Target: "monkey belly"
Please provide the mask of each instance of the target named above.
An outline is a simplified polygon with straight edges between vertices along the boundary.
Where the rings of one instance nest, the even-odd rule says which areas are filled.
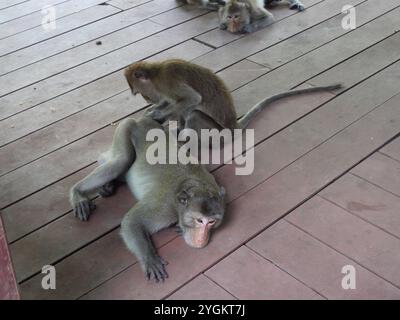
[[[128,185],[130,190],[135,197],[138,201],[142,200],[145,196],[147,194],[153,190],[156,186],[156,180],[154,174],[151,170],[141,170],[140,166],[134,164],[128,171],[125,176]]]

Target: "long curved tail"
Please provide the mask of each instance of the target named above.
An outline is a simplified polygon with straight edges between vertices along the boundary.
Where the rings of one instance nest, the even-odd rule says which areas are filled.
[[[238,121],[240,128],[245,129],[254,118],[260,112],[266,107],[270,105],[274,102],[281,99],[296,95],[318,92],[322,91],[326,91],[339,89],[343,87],[342,84],[335,84],[333,85],[316,87],[294,90],[288,91],[280,93],[270,97],[268,97],[258,103],[253,107],[241,118]]]

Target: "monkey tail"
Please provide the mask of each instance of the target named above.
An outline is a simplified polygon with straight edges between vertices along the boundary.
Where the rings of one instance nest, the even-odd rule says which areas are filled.
[[[241,129],[245,129],[254,118],[260,112],[265,108],[274,102],[281,99],[301,94],[312,93],[316,92],[334,90],[339,89],[343,87],[342,84],[334,84],[334,85],[315,87],[303,89],[294,90],[280,93],[270,97],[268,97],[258,103],[247,112],[243,117],[238,120],[239,125]]]

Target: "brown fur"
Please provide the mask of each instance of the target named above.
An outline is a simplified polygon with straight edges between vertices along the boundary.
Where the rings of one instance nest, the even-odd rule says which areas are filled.
[[[210,70],[198,65],[182,60],[174,59],[158,62],[138,62],[131,65],[125,70],[125,76],[133,92],[138,89],[140,92],[140,83],[135,77],[135,73],[144,74],[152,83],[154,87],[161,95],[169,100],[179,101],[185,98],[181,96],[179,89],[179,84],[184,83],[188,85],[200,94],[202,98],[201,104],[195,109],[201,111],[216,121],[222,128],[236,128],[237,121],[237,117],[231,94],[221,79]],[[161,101],[156,101],[150,99],[151,102],[156,103]]]

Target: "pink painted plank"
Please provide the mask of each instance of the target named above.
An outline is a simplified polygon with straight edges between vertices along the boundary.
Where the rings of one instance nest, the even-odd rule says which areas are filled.
[[[353,175],[347,174],[331,185],[320,192],[321,196],[350,212],[394,235],[400,238],[400,198],[377,187],[368,182]]]
[[[106,18],[63,34],[20,50],[17,52],[0,58],[3,73],[11,71],[59,53],[81,45],[89,41],[91,41],[113,32],[123,29],[148,18],[174,8],[178,5],[175,0],[155,0],[150,3]]]
[[[127,267],[138,262],[136,258],[126,249],[119,234],[120,229],[118,228],[96,241],[91,245],[83,248],[74,254],[66,258],[59,264],[55,265],[57,273],[57,290],[41,290],[41,284],[42,274],[37,275],[20,285],[21,299],[75,299],[122,271]],[[153,238],[156,247],[160,247],[178,236],[173,229],[166,229],[155,235]]]
[[[153,2],[152,4],[154,5],[154,0],[112,0],[106,2],[110,4],[123,10],[126,10],[131,8],[137,6],[150,2]]]
[[[169,295],[168,300],[235,300],[236,298],[202,274],[201,274],[184,286],[170,296]]]
[[[88,294],[85,298],[92,299],[98,298],[105,299],[146,299],[162,298],[169,294],[177,287],[188,281],[199,273],[218,261],[228,252],[232,251],[315,192],[340,175],[346,170],[390,138],[398,132],[398,126],[390,123],[389,119],[400,121],[397,109],[397,100],[393,100],[370,114],[362,120],[351,126],[258,186],[231,203],[228,208],[224,227],[214,234],[211,242],[205,249],[195,250],[186,246],[180,238],[176,239],[160,249],[160,254],[169,261],[168,270],[170,277],[166,283],[154,290],[156,285],[147,283],[143,278],[143,274],[139,267],[135,265],[127,269]],[[229,192],[236,187],[233,181],[225,184]],[[380,136],[371,141],[367,136],[378,131]]]
[[[347,256],[353,259],[358,263],[379,275],[383,278],[398,286],[400,283],[400,270],[398,267],[400,263],[400,239],[396,238],[325,200],[319,197],[315,197],[297,209],[285,218],[300,228]]]
[[[8,248],[6,236],[1,217],[2,213],[0,211],[0,280],[1,278],[0,286],[0,300],[14,300],[19,299],[19,295],[11,259]]]
[[[61,215],[66,213],[71,210],[70,204],[68,198],[69,188],[84,177],[96,167],[92,165],[67,178],[36,193],[26,199],[15,204],[3,210],[2,214],[4,225],[7,231],[8,241],[12,242],[21,237],[60,217]]]
[[[274,46],[261,51],[247,58],[252,61],[271,68],[275,68],[283,63],[281,61],[290,61],[312,50],[316,49],[322,45],[339,37],[349,32],[357,32],[367,23],[371,26],[365,26],[370,31],[365,33],[371,35],[385,24],[381,22],[380,26],[375,25],[377,21],[373,20],[381,15],[398,6],[397,0],[390,0],[383,2],[377,2],[375,6],[370,6],[370,3],[366,2],[359,3],[355,5],[357,12],[357,30],[346,30],[342,28],[342,23],[343,15],[339,14],[309,29],[279,43]]]
[[[16,34],[10,37],[0,40],[0,56],[6,55],[27,47],[34,44],[56,36],[80,27],[80,26],[88,24],[120,12],[120,10],[111,6],[93,6],[70,16],[67,16],[57,21],[56,28],[46,31],[41,25],[32,29],[26,31],[22,33]],[[5,72],[2,70],[1,74]]]
[[[213,52],[198,59],[197,62],[215,71],[222,69],[262,50],[265,49],[266,45],[271,45],[290,37],[324,21],[341,12],[343,5],[347,4],[354,5],[361,2],[360,0],[326,0],[308,9],[303,13],[295,15],[271,25],[266,32],[260,31],[246,36],[217,49]]]
[[[118,226],[123,216],[134,204],[134,199],[127,187],[123,186],[118,191],[115,196],[109,199],[105,199],[99,198],[96,202],[98,207],[93,215],[91,215],[90,222],[85,223],[76,218],[71,212],[63,216],[57,220],[33,233],[10,245],[10,250],[15,266],[15,271],[18,282],[22,281],[36,272],[40,271],[43,266],[47,264],[51,264],[58,260],[63,258],[66,254],[74,251],[89,243],[108,231]]]
[[[211,13],[163,31],[153,36],[139,41],[112,52],[68,70],[0,98],[0,102],[4,107],[5,112],[2,116],[6,114],[10,115],[34,106],[69,91],[79,87],[99,78],[121,69],[135,61],[143,59],[186,41],[198,34],[206,31],[212,28],[217,22],[217,17]],[[8,113],[11,106],[13,106],[12,113]]]
[[[400,161],[400,138],[397,138],[397,139],[390,143],[380,150],[380,152],[390,157],[399,161]]]
[[[400,162],[392,159],[378,152],[373,155],[357,166],[351,172],[379,186],[388,191],[400,196]],[[372,140],[374,137],[371,137]]]
[[[43,14],[41,11],[37,11],[7,22],[2,24],[0,31],[0,39],[11,36],[18,33],[28,30],[41,25]],[[73,14],[82,10],[98,4],[102,3],[102,0],[69,0],[53,6],[56,11],[56,15],[55,19],[57,20],[63,17]]]
[[[244,35],[233,34],[217,28],[213,30],[208,32],[207,32],[202,35],[196,37],[196,39],[216,48],[220,47],[240,38],[244,37]],[[288,10],[287,6],[278,6],[271,9],[271,13],[273,13],[274,17],[275,23],[278,21],[288,17],[295,14],[298,14],[298,12],[293,10]],[[308,8],[313,5],[324,0],[306,0],[302,3]],[[268,32],[266,29],[259,32]],[[270,29],[270,26],[266,27]]]
[[[294,226],[283,220],[281,220],[252,240],[247,245],[286,272],[329,299],[400,299],[400,290],[364,268],[350,259],[330,248]],[[341,282],[344,276],[341,272],[342,268],[347,265],[354,265],[356,272],[356,290],[346,290],[342,288]],[[341,230],[336,230],[339,234]]]
[[[249,249],[245,246],[242,246],[206,272],[207,276],[240,299],[257,299],[261,300],[268,299],[312,299],[317,293],[271,263]]]
[[[256,166],[257,170],[263,170],[257,172],[251,176],[245,177],[234,176],[233,174],[223,174],[219,173],[224,171],[220,171],[217,175],[223,185],[235,186],[235,188],[228,189],[228,199],[233,199],[232,193],[237,192],[237,195],[241,193],[245,192],[256,185],[264,180],[268,177],[268,171],[265,170],[266,160],[265,158],[272,154],[276,154],[276,152],[271,152],[266,149],[261,153],[256,153],[264,155],[264,158],[259,158],[258,163],[261,164]],[[387,120],[388,112],[380,111],[382,112],[373,112],[369,114],[369,118],[367,122],[370,128],[377,128],[369,125],[369,121],[374,121],[374,124],[382,122],[384,123]],[[290,164],[289,163],[297,158],[290,160],[290,157],[287,156],[282,158],[282,153],[279,157],[275,157],[273,162],[268,165],[278,170],[283,167],[282,162]],[[300,147],[301,146],[296,139],[289,145],[285,142],[281,145],[287,145],[288,149],[292,150],[296,146]],[[316,125],[321,128],[325,128],[328,124],[321,124],[321,121],[314,121],[312,125]],[[290,133],[289,137],[292,135],[298,137],[299,135],[296,129],[294,132],[292,128],[285,131]],[[23,268],[25,269],[24,273],[29,273],[28,270],[33,267],[29,263],[25,263]],[[370,139],[366,145],[365,142],[363,147],[368,150],[371,146]],[[30,260],[29,255],[22,254],[20,259],[25,259]],[[395,99],[390,106],[390,103],[388,109],[391,110],[397,101]],[[328,122],[332,123],[332,117],[322,117]],[[386,126],[388,131],[393,130],[394,123],[392,126]],[[315,137],[315,130],[311,130],[312,126],[310,126],[310,133]],[[377,134],[377,138],[373,143],[381,143]],[[303,135],[307,143],[309,138]],[[303,131],[302,126],[297,129]],[[62,250],[71,250],[67,247]],[[269,150],[273,150],[276,148],[274,146]],[[348,159],[342,158],[342,162]],[[384,134],[384,132],[379,132],[380,135]],[[56,231],[55,234],[59,234],[59,231]],[[375,121],[374,115],[378,119]],[[301,154],[297,154],[297,157],[301,156]],[[59,255],[62,253],[58,252],[56,253]],[[339,119],[340,119],[340,116],[336,115]],[[20,254],[17,250],[18,256]],[[83,138],[80,142],[84,141]],[[328,107],[327,110],[331,110]],[[384,110],[386,108],[381,108]],[[50,237],[52,235],[47,235]],[[364,130],[363,128],[360,130]],[[221,169],[225,170],[225,168]],[[50,234],[53,232],[52,230]]]

